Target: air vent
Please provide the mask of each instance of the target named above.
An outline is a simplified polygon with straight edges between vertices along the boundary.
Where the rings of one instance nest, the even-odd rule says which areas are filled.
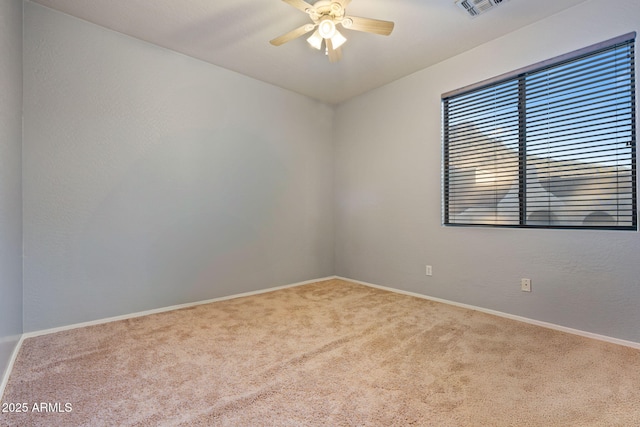
[[[473,18],[490,10],[494,8],[506,0],[456,0],[456,5],[467,13],[471,17]]]

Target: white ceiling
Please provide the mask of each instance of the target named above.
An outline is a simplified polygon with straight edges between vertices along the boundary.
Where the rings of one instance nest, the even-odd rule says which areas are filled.
[[[453,0],[353,0],[346,11],[350,15],[395,21],[395,29],[389,37],[346,30],[342,31],[348,40],[343,49],[343,60],[332,65],[322,53],[311,48],[302,37],[278,47],[270,45],[270,40],[310,21],[307,15],[280,0],[31,0],[38,3],[99,25],[305,95],[328,103],[335,104],[412,73],[580,3],[586,0],[509,0],[473,20],[456,6]]]

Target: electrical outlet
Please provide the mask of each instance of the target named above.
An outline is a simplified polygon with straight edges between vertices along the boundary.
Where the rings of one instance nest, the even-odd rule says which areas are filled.
[[[428,265],[426,267],[426,276],[432,276],[432,266]]]
[[[526,278],[522,278],[521,281],[521,290],[524,292],[531,292],[531,279]]]

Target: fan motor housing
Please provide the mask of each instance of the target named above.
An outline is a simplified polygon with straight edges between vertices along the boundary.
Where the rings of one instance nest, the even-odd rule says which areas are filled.
[[[320,0],[315,3],[313,9],[309,11],[309,15],[314,22],[317,23],[324,17],[330,17],[331,20],[339,22],[344,18],[345,14],[345,10],[340,3],[324,0]]]

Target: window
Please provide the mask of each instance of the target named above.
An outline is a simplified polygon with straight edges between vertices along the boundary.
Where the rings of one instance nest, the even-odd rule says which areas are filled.
[[[637,229],[634,48],[635,32],[594,46],[481,83],[443,95],[443,216],[445,225],[483,225],[556,228]]]

